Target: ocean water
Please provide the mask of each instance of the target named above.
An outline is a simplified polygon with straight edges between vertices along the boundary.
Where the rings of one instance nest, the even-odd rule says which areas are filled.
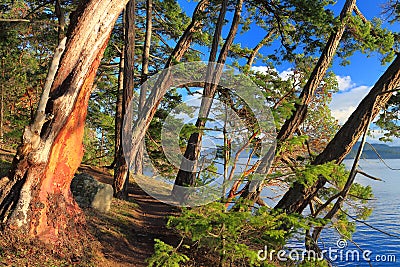
[[[344,242],[334,230],[323,230],[322,236],[324,245],[328,248],[336,249],[338,251],[333,251],[334,266],[400,266],[400,170],[391,170],[379,160],[366,159],[362,159],[359,165],[361,170],[376,177],[380,178],[384,181],[374,181],[357,173],[356,182],[365,185],[370,185],[373,191],[375,200],[370,201],[370,205],[373,209],[372,215],[365,221],[368,225],[357,221],[357,229],[352,238],[356,245],[350,241]],[[384,160],[390,167],[400,169],[400,159]],[[350,168],[354,160],[345,160],[345,165]],[[362,250],[365,252],[364,257]]]
[[[400,170],[391,170],[379,160],[371,159],[361,159],[359,165],[360,169],[369,174],[382,179],[384,181],[375,181],[358,174],[355,181],[363,185],[371,185],[375,199],[370,201],[369,204],[373,211],[371,216],[364,223],[356,222],[357,229],[352,238],[355,244],[350,241],[344,241],[336,231],[332,229],[327,229],[322,232],[321,236],[322,244],[329,254],[329,247],[331,251],[332,266],[345,267],[362,267],[373,266],[382,267],[400,266]],[[276,198],[272,197],[281,195],[283,192],[277,187],[268,187],[263,190],[262,195],[266,203],[273,207],[276,203]],[[400,159],[385,160],[386,164],[395,169],[400,169]],[[288,246],[297,249],[302,248],[305,244],[296,242]],[[245,165],[246,159],[239,159],[238,172],[244,171],[240,168]],[[354,160],[350,159],[343,162],[350,169]],[[218,171],[223,172],[221,166],[218,166]]]

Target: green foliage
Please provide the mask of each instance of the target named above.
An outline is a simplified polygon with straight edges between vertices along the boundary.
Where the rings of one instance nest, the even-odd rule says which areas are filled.
[[[307,187],[313,185],[317,181],[320,176],[322,176],[328,180],[332,181],[344,180],[346,173],[344,166],[339,166],[333,162],[330,162],[325,164],[319,165],[307,165],[302,168],[298,168],[296,171],[296,181],[306,186]]]
[[[372,188],[371,186],[364,186],[358,183],[353,183],[349,192],[350,196],[359,200],[364,204],[368,202],[367,201],[373,197]]]
[[[384,134],[379,140],[386,141],[392,141],[392,138],[400,138],[400,127],[399,123],[400,117],[400,94],[399,93],[392,95],[392,96],[380,114],[378,120],[374,123],[383,130]]]
[[[185,255],[181,253],[177,252],[177,250],[173,247],[169,245],[158,239],[155,239],[155,246],[154,244],[155,253],[147,260],[148,262],[148,266],[151,267],[179,267],[180,263],[184,263],[190,259]]]
[[[349,221],[347,214],[341,211],[340,210],[336,216],[337,220],[333,221],[332,220],[332,225],[338,232],[342,236],[348,239],[351,239],[352,234],[355,232],[356,228],[356,223],[353,221]]]
[[[382,20],[375,18],[371,21],[365,22],[358,16],[353,16],[349,18],[349,30],[345,32],[341,46],[337,53],[343,59],[347,58],[355,53],[357,50],[368,55],[376,52],[384,56],[381,61],[383,64],[393,61],[395,54],[393,48],[395,41],[394,34],[389,30],[382,28]]]
[[[6,147],[15,148],[18,144],[24,128],[30,121],[34,114],[35,110],[47,72],[48,64],[57,41],[56,30],[48,24],[55,18],[50,14],[43,11],[49,4],[38,3],[34,1],[6,1],[1,4],[0,13],[0,18],[7,18],[18,19],[27,17],[33,20],[41,20],[41,23],[18,23],[0,22],[0,68],[1,100],[4,106],[3,113],[3,129],[4,139]],[[41,4],[42,8],[37,9],[34,13],[30,13],[32,9],[36,9]]]
[[[258,248],[266,245],[271,249],[280,247],[285,244],[286,240],[295,234],[303,233],[304,229],[308,229],[311,222],[315,225],[322,225],[324,221],[316,219],[305,218],[300,215],[289,215],[263,207],[253,211],[227,211],[223,203],[212,203],[205,206],[191,209],[185,209],[179,217],[171,217],[168,222],[168,226],[177,229],[185,237],[196,243],[201,247],[206,247],[211,251],[217,251],[223,260],[232,262],[239,261],[244,262],[251,266],[258,266],[261,264],[257,256]]]

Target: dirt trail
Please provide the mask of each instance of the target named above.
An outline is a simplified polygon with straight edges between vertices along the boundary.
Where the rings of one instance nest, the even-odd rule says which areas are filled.
[[[142,189],[135,184],[129,186],[129,197],[128,201],[113,200],[111,211],[107,214],[100,214],[92,211],[87,212],[88,224],[101,244],[100,249],[107,261],[99,263],[103,266],[147,266],[146,259],[151,256],[154,250],[154,238],[158,238],[171,244],[177,243],[177,237],[171,230],[166,228],[167,217],[171,215],[177,214],[177,208],[158,201],[145,193]],[[79,171],[87,173],[102,182],[112,184],[112,176],[105,170],[94,168],[87,166],[82,166]]]

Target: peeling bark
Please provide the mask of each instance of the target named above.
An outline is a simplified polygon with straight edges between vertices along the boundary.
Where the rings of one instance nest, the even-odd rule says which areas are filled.
[[[368,94],[361,102],[346,122],[340,129],[326,147],[323,152],[318,155],[312,163],[314,165],[318,165],[333,161],[341,163],[345,157],[349,154],[351,150],[368,126],[369,116],[371,113],[371,121],[375,118],[391,97],[394,89],[400,85],[400,56],[397,56],[383,75],[382,75]],[[321,188],[327,183],[325,177],[320,177],[316,183],[310,187],[306,187],[296,182],[283,197],[275,207],[277,209],[282,209],[289,213],[301,213],[316,195]]]
[[[305,120],[308,110],[309,103],[311,102],[316,91],[324,77],[329,66],[335,54],[346,27],[346,18],[352,14],[356,4],[356,0],[347,0],[340,14],[340,24],[333,34],[332,33],[320,57],[299,97],[301,102],[299,104],[295,103],[295,110],[291,117],[286,121],[280,130],[277,137],[280,142],[291,137]]]
[[[74,174],[80,164],[83,154],[82,141],[88,102],[94,78],[113,26],[119,14],[125,5],[125,1],[111,0],[92,0],[79,6],[71,21],[66,48],[50,91],[45,110],[47,118],[51,118],[42,125],[38,135],[33,137],[25,134],[22,142],[13,161],[13,166],[7,177],[3,177],[0,181],[0,218],[8,230],[19,229],[28,236],[37,238],[43,241],[53,243],[62,242],[59,236],[78,237],[84,221],[84,217],[74,200],[70,191],[70,184]]]

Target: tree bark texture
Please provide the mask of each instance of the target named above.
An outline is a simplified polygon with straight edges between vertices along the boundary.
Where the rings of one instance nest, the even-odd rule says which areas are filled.
[[[316,91],[324,77],[329,66],[335,54],[346,27],[346,18],[350,16],[356,5],[356,0],[347,0],[340,14],[340,24],[333,34],[332,33],[320,57],[299,97],[301,102],[299,104],[295,104],[295,110],[291,117],[284,123],[277,136],[278,141],[289,139],[304,121],[306,117],[309,103],[311,102]]]
[[[84,222],[84,218],[70,191],[70,184],[83,156],[83,149],[82,142],[88,102],[94,78],[114,24],[126,1],[110,0],[92,0],[80,5],[71,20],[67,44],[49,93],[45,110],[46,114],[45,121],[35,125],[42,125],[38,131],[31,125],[25,130],[23,138],[13,162],[13,166],[7,177],[0,178],[0,218],[8,230],[19,229],[29,236],[35,237],[43,241],[54,243],[61,240],[60,236],[79,237],[78,232]]]
[[[134,80],[134,69],[135,51],[135,7],[136,3],[135,0],[130,0],[127,5],[125,11],[125,26],[124,24],[125,32],[124,45],[125,49],[124,62],[123,88],[122,111],[122,121],[125,119],[129,120],[129,118],[125,118],[132,113],[127,112],[128,106],[133,96],[134,89],[135,85]],[[114,180],[113,185],[114,193],[114,197],[126,199],[128,195],[129,172],[129,168],[125,159],[124,154],[123,147],[122,132],[121,130],[120,139],[120,144],[122,147],[118,150],[118,154],[114,171]]]
[[[200,107],[199,116],[196,122],[196,127],[199,129],[204,128],[210,111],[213,100],[222,71],[221,66],[225,63],[227,55],[232,44],[237,31],[240,20],[243,3],[243,0],[238,0],[236,4],[235,12],[231,26],[226,41],[222,47],[217,62],[221,65],[216,65],[216,68],[212,68],[209,64],[207,76],[212,77],[213,84],[207,83],[204,85],[203,96]],[[194,186],[196,175],[197,164],[195,164],[189,168],[193,171],[187,171],[188,168],[181,166],[178,172],[173,189],[173,196],[181,198],[188,197],[181,194],[180,186]],[[220,37],[221,37],[222,29],[225,17],[228,1],[224,1],[222,4],[213,39],[212,47],[209,58],[209,61],[212,65],[216,58]],[[202,135],[201,131],[199,131],[190,135],[184,155],[185,158],[196,163],[200,154]]]
[[[203,21],[201,20],[203,11],[209,6],[209,0],[203,0],[199,2],[194,11],[191,22],[185,30],[183,34],[180,38],[173,51],[163,68],[166,70],[164,74],[159,76],[159,78],[155,85],[151,89],[150,93],[147,98],[142,110],[138,115],[138,119],[136,122],[135,127],[129,134],[129,144],[132,155],[135,155],[140,146],[140,142],[144,137],[147,130],[150,125],[151,121],[154,116],[161,101],[167,91],[172,84],[170,72],[168,72],[168,68],[175,64],[175,62],[179,62],[189,48],[192,42],[194,33],[201,29]],[[134,158],[129,158],[129,164],[133,163]]]
[[[152,31],[152,4],[153,6],[152,0],[146,0],[146,29],[144,46],[142,56],[142,62],[141,79],[140,84],[143,84],[147,79],[148,73],[150,52]],[[135,163],[134,170],[135,168],[135,174],[143,174],[143,164],[144,156],[145,142],[146,141],[142,140],[140,145],[136,154]],[[142,86],[140,91],[139,102],[139,113],[141,112],[146,101],[147,91],[145,86]]]
[[[301,103],[296,103],[294,112],[289,119],[287,119],[277,135],[278,145],[292,136],[307,117],[308,106],[312,100],[315,92],[323,79],[337,49],[346,27],[346,18],[350,16],[355,7],[356,0],[347,0],[340,14],[340,23],[335,31],[330,36],[319,59],[310,76],[299,97]],[[257,184],[253,183],[253,186],[246,186],[240,197],[251,200],[259,199],[263,184],[260,182],[258,184],[259,188],[253,187]],[[273,160],[269,153],[261,161],[267,162],[268,159]],[[262,173],[260,170],[258,173]]]
[[[349,153],[369,124],[369,114],[372,120],[378,115],[380,111],[385,105],[392,95],[392,91],[400,85],[400,56],[397,56],[385,72],[379,79],[369,93],[361,102],[345,123],[336,134],[326,147],[323,152],[318,155],[312,163],[314,165],[318,165],[333,161],[340,163]],[[275,208],[284,210],[289,213],[301,213],[317,194],[320,189],[327,183],[325,177],[320,177],[316,183],[310,187],[306,187],[298,183],[294,184],[277,204]]]

